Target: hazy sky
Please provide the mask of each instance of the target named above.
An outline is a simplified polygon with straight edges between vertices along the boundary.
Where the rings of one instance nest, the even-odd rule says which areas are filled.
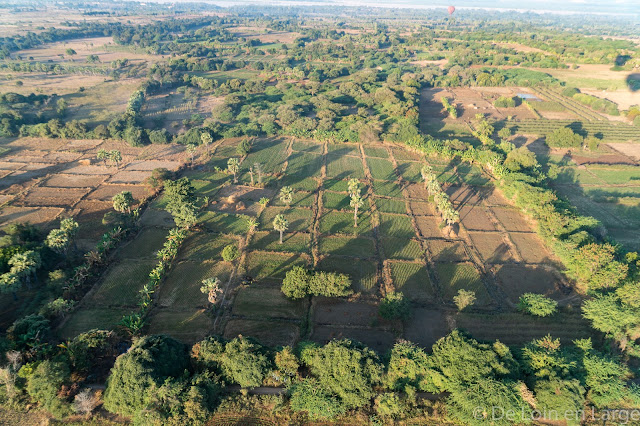
[[[244,4],[249,3],[279,5],[287,4],[292,5],[324,4],[361,5],[395,7],[415,7],[419,8],[442,7],[453,5],[460,9],[469,8],[509,9],[566,12],[640,14],[640,0],[611,0],[607,1],[597,0],[274,0],[205,0],[205,1],[226,6],[234,4]]]

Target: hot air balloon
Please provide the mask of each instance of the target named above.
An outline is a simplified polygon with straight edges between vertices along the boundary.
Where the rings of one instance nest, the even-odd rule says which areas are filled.
[[[449,15],[451,15],[455,12],[455,8],[454,6],[450,6],[449,5],[448,10]]]

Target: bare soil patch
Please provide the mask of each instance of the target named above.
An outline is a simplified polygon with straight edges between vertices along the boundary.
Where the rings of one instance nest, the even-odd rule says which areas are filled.
[[[425,216],[416,216],[416,223],[422,237],[427,238],[439,238],[443,236],[442,232],[439,227],[439,223],[435,217]]]
[[[113,184],[124,183],[141,183],[150,176],[150,172],[142,171],[133,171],[121,170],[114,175],[109,179],[109,183],[115,183]]]
[[[559,289],[558,284],[561,282],[558,273],[544,267],[525,265],[514,265],[501,265],[497,267],[496,277],[501,287],[512,303],[517,303],[519,298],[522,294],[530,292],[542,294],[551,298],[558,299],[563,296]]]
[[[428,199],[429,196],[427,191],[425,190],[423,185],[421,184],[409,184],[406,188],[409,197],[412,198],[416,198],[424,200],[424,199]]]
[[[106,178],[102,175],[85,175],[63,174],[56,174],[47,179],[44,186],[51,187],[67,188],[80,187],[90,187],[92,188],[97,186]]]
[[[322,324],[340,325],[361,326],[370,326],[378,317],[378,308],[374,305],[361,302],[354,302],[338,299],[318,298],[315,302],[313,319],[315,323]]]
[[[616,164],[625,165],[637,165],[636,161],[625,154],[625,155],[616,153],[612,154],[604,154],[592,157],[590,156],[584,156],[578,155],[571,153],[571,160],[578,165],[589,164],[597,164],[618,165]]]
[[[432,239],[427,241],[427,244],[432,256],[433,260],[437,262],[449,262],[468,261],[470,260],[465,249],[465,243],[462,241],[452,241],[446,240]]]
[[[459,210],[460,218],[461,222],[467,229],[472,230],[492,231],[497,230],[484,208],[480,206],[472,206],[464,205]]]
[[[150,208],[146,208],[144,212],[141,217],[141,225],[146,226],[153,226],[169,228],[175,225],[174,221],[171,215],[167,212],[163,210],[158,210]]]
[[[636,161],[640,161],[640,143],[608,143],[607,145],[613,149],[631,158]]]
[[[169,170],[177,170],[180,166],[181,163],[176,161],[147,160],[134,160],[127,165],[124,169],[130,171],[151,171],[157,168],[165,168]]]
[[[413,310],[413,314],[410,320],[405,324],[404,333],[404,338],[421,346],[429,348],[439,339],[449,333],[450,329],[447,320],[447,315],[444,311],[431,308],[418,308]]]
[[[78,163],[73,165],[65,170],[64,169],[64,173],[70,174],[93,175],[110,175],[116,172],[118,170],[114,167],[108,167],[101,165],[83,165]]]
[[[528,263],[556,263],[555,259],[548,250],[539,236],[534,233],[511,233],[510,236],[524,261]]]
[[[149,190],[146,186],[134,185],[120,185],[102,184],[86,197],[89,200],[110,201],[113,197],[115,195],[124,191],[127,191],[131,192],[134,198],[139,201],[149,195]]]
[[[520,211],[519,211],[514,208],[492,207],[491,210],[497,218],[508,231],[525,232],[532,232],[532,228]]]
[[[24,200],[25,205],[32,206],[69,206],[76,203],[83,196],[88,193],[88,190],[84,188],[63,188],[38,187],[32,189],[27,195]]]
[[[492,232],[469,232],[471,238],[475,246],[486,263],[503,263],[515,260],[512,254],[508,245],[504,240],[501,234]]]
[[[412,213],[415,215],[431,216],[435,214],[435,208],[433,203],[426,202],[413,200],[410,200],[409,203]]]
[[[17,222],[27,222],[36,225],[45,224],[53,220],[66,210],[62,208],[50,207],[20,207],[10,206],[0,210],[0,224],[4,225]]]
[[[481,198],[476,192],[473,187],[466,185],[459,186],[457,185],[451,185],[445,188],[445,192],[449,195],[450,199],[454,204],[458,206],[463,205],[476,205],[481,202]]]

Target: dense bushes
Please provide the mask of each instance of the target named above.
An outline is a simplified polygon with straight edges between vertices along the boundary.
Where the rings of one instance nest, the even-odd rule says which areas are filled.
[[[300,299],[312,295],[316,296],[339,297],[346,296],[352,293],[351,286],[351,280],[347,275],[332,272],[316,271],[310,271],[300,266],[296,266],[287,272],[281,287],[283,293],[288,297],[294,299]]]
[[[548,146],[560,148],[565,147],[581,147],[583,142],[583,138],[579,135],[574,132],[571,128],[567,127],[563,127],[554,131],[546,137],[546,142]]]
[[[501,96],[495,101],[494,102],[494,106],[500,108],[512,108],[517,106],[517,99],[519,98]]]

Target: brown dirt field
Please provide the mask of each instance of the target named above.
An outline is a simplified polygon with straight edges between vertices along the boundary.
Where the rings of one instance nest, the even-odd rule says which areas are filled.
[[[15,73],[0,73],[0,90],[8,92],[13,92],[25,95],[35,92],[46,94],[57,94],[62,96],[77,92],[79,87],[91,88],[104,82],[105,77],[100,75],[91,76],[89,75],[58,75],[39,73]],[[14,82],[18,80],[24,82],[23,86],[16,86]]]
[[[51,187],[67,188],[78,187],[90,187],[92,188],[97,186],[106,178],[102,175],[85,175],[63,174],[55,174],[44,182],[44,186]]]
[[[404,338],[421,346],[429,348],[439,339],[449,333],[450,329],[447,320],[447,314],[443,311],[430,308],[415,308],[411,319],[405,324],[404,331]]]
[[[501,265],[496,268],[496,277],[502,289],[507,295],[512,303],[517,303],[520,296],[524,293],[530,292],[537,293],[556,299],[563,297],[558,288],[560,280],[557,274],[545,268],[535,266],[519,265]]]
[[[481,195],[487,205],[492,206],[510,206],[510,203],[499,193],[497,189],[493,188],[480,188]]]
[[[88,190],[84,188],[60,188],[38,187],[30,190],[26,197],[24,199],[24,204],[30,206],[68,206],[74,204],[88,192]]]
[[[53,152],[49,152],[46,156],[45,154],[44,160],[58,163],[67,162],[72,162],[79,159],[83,155],[79,153],[60,151],[55,151]]]
[[[489,232],[469,232],[471,238],[476,248],[486,263],[506,263],[514,260],[513,256],[510,251],[509,247],[499,233]]]
[[[424,188],[422,184],[409,184],[406,188],[409,197],[412,198],[416,198],[424,200],[424,199],[428,199],[428,193]]]
[[[114,175],[109,179],[109,183],[125,183],[142,183],[152,173],[143,171],[131,171],[121,170]]]
[[[514,208],[492,207],[491,210],[507,231],[526,232],[532,232],[532,228],[520,211]]]
[[[231,319],[226,325],[224,331],[224,338],[231,339],[241,335],[250,336],[254,338],[264,345],[275,347],[278,346],[294,346],[299,338],[300,331],[298,325],[290,322],[280,321],[254,320]]]
[[[434,262],[449,262],[468,261],[470,260],[465,249],[465,243],[462,241],[453,241],[433,239],[427,241],[427,244],[432,256]]]
[[[320,344],[325,344],[334,339],[341,339],[345,338],[361,342],[381,355],[392,348],[396,340],[394,333],[377,328],[360,329],[330,326],[314,326],[313,333],[311,339]]]
[[[149,160],[155,160],[161,157],[163,161],[175,161],[181,164],[184,163],[186,146],[173,144],[172,145],[166,144],[168,145],[147,145],[138,156],[138,160],[148,159]]]
[[[554,257],[547,249],[543,242],[537,234],[533,233],[511,233],[510,236],[516,246],[524,261],[528,263],[550,263],[555,264],[556,262]]]
[[[26,137],[22,138],[19,138],[5,145],[12,148],[31,149],[35,147],[40,150],[46,150],[50,151],[63,149],[61,148],[69,142],[63,139],[36,138],[30,137]]]
[[[640,144],[636,143],[609,143],[605,145],[637,161],[640,161]]]
[[[75,207],[79,212],[75,217],[79,224],[78,239],[92,240],[92,245],[94,246],[99,238],[108,230],[102,223],[102,219],[105,213],[113,210],[113,204],[109,202],[82,200]]]
[[[32,224],[45,224],[52,221],[66,210],[62,208],[50,207],[18,207],[10,206],[0,210],[0,224],[4,225],[16,222],[28,222]]]
[[[117,171],[116,167],[111,167],[100,165],[82,165],[78,163],[74,163],[68,168],[63,172],[67,174],[92,175],[111,175]]]
[[[411,210],[414,215],[418,215],[433,216],[435,213],[435,209],[433,204],[428,202],[424,202],[412,200],[410,200],[409,203]]]
[[[317,298],[313,308],[313,321],[318,324],[361,326],[367,327],[378,318],[378,310],[377,306],[360,302],[351,302],[339,299]]]
[[[85,198],[89,200],[111,201],[113,196],[121,192],[126,191],[131,192],[134,198],[138,201],[150,195],[149,189],[145,186],[131,185],[117,185],[103,184],[98,187]]]
[[[631,165],[636,165],[636,161],[629,157],[625,155],[619,154],[605,154],[594,157],[590,157],[571,154],[571,160],[578,165],[589,164],[605,164],[614,165],[618,164]]]
[[[147,208],[144,212],[141,217],[141,222],[140,222],[142,226],[153,226],[169,228],[175,225],[174,221],[171,215],[167,212],[163,210],[158,210]]]
[[[443,236],[442,232],[439,227],[439,223],[434,217],[426,216],[416,216],[416,223],[422,237],[427,238],[440,238]]]
[[[472,206],[464,205],[459,209],[460,219],[461,223],[469,230],[495,231],[496,229],[484,208],[480,206]]]
[[[165,168],[169,170],[177,170],[180,166],[180,162],[174,161],[148,160],[134,160],[125,167],[124,168],[125,170],[138,171],[151,171],[157,168]]]
[[[20,169],[26,165],[28,163],[21,163],[13,161],[0,161],[0,170],[16,170]]]
[[[72,140],[67,143],[62,149],[78,152],[82,152],[97,148],[99,145],[103,144],[103,140],[90,140]]]
[[[474,191],[473,187],[466,185],[459,186],[455,185],[452,185],[445,188],[445,191],[449,196],[452,203],[457,206],[464,205],[478,205],[481,201],[481,197]]]

